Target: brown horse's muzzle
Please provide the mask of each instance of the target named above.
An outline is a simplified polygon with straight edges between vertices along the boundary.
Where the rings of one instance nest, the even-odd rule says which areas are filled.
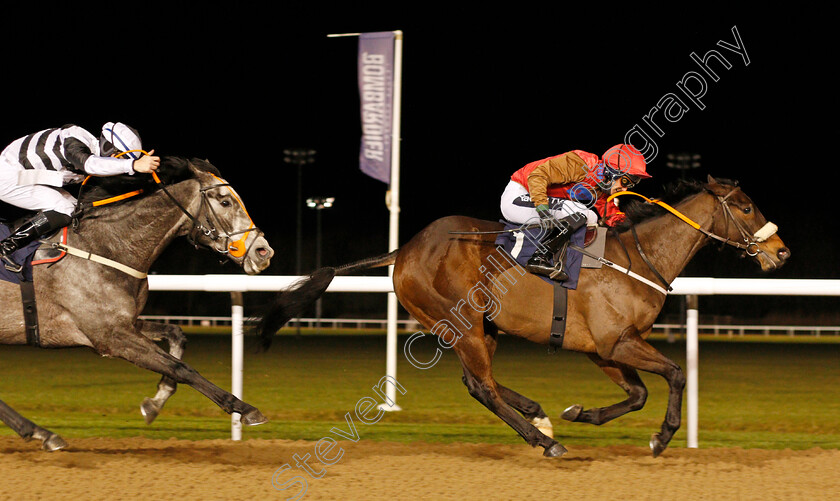
[[[758,251],[754,256],[763,271],[772,271],[781,268],[789,258],[791,254],[790,250],[786,247],[778,235],[774,235],[763,242],[755,244]]]

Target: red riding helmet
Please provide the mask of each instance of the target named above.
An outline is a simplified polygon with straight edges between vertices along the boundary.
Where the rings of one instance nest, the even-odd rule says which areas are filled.
[[[614,172],[618,175],[628,174],[640,178],[648,178],[652,177],[646,172],[646,164],[644,156],[636,148],[631,145],[623,144],[617,144],[605,152],[602,157],[605,164]]]

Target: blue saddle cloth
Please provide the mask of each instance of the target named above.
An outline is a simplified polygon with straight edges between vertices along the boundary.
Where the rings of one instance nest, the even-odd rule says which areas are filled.
[[[12,257],[16,263],[24,265],[23,272],[26,281],[32,281],[32,267],[31,263],[34,255],[41,243],[37,240],[29,244],[13,253]],[[19,284],[21,280],[19,275],[8,270],[0,263],[0,280],[7,281],[15,284]],[[4,239],[11,234],[10,228],[0,222],[0,240]]]
[[[502,246],[520,265],[524,267],[537,249],[537,244],[540,240],[541,227],[512,232],[500,233],[495,242],[496,246]],[[544,276],[539,277],[551,284],[559,284],[568,289],[576,289],[578,282],[583,254],[567,247],[563,270],[570,276],[568,280],[561,282],[557,282]],[[572,234],[571,243],[583,248],[584,244],[586,226],[582,226]],[[510,222],[506,220],[500,220],[505,226],[505,230],[520,229],[522,225]]]

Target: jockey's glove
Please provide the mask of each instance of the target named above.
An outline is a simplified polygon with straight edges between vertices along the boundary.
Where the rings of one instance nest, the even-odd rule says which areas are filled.
[[[556,227],[560,224],[550,211],[548,204],[542,204],[536,207],[537,212],[540,218],[540,222],[543,229],[548,230],[552,228]]]

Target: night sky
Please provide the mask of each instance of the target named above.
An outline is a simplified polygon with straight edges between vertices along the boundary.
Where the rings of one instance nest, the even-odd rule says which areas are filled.
[[[759,10],[691,4],[666,12],[591,3],[592,7],[510,8],[495,10],[413,8],[362,13],[328,8],[216,9],[125,12],[106,17],[100,12],[38,10],[6,21],[2,34],[4,104],[0,140],[4,144],[36,130],[74,122],[96,133],[105,121],[122,121],[139,129],[146,146],[158,154],[208,158],[237,189],[278,254],[267,273],[293,274],[297,183],[294,170],[282,161],[284,148],[316,149],[316,162],[303,173],[304,196],[336,196],[336,207],[324,213],[324,265],[340,264],[387,251],[388,214],[385,204],[386,185],[358,171],[359,121],[355,38],[327,39],[327,33],[399,30],[405,31],[402,123],[401,244],[434,219],[453,213],[498,220],[500,195],[511,173],[527,162],[577,148],[599,154],[618,142],[669,92],[683,96],[676,85],[689,71],[699,71],[689,54],[718,50],[731,64],[730,70],[716,65],[719,81],[708,78],[703,110],[689,102],[689,110],[674,124],[659,118],[664,136],[653,136],[660,151],[647,170],[655,177],[637,188],[651,197],[682,173],[666,166],[667,153],[700,153],[702,166],[687,175],[703,180],[708,175],[737,179],[769,220],[776,222],[793,258],[774,278],[838,278],[832,156],[838,137],[835,69],[836,31],[827,24],[827,13],[789,3]],[[686,275],[759,277],[758,266],[729,252],[706,249],[686,271]],[[234,273],[179,243],[155,267],[165,273]],[[304,211],[304,272],[314,268],[314,211]],[[732,27],[736,26],[751,63],[716,42],[735,43]],[[176,265],[191,255],[187,270]]]

